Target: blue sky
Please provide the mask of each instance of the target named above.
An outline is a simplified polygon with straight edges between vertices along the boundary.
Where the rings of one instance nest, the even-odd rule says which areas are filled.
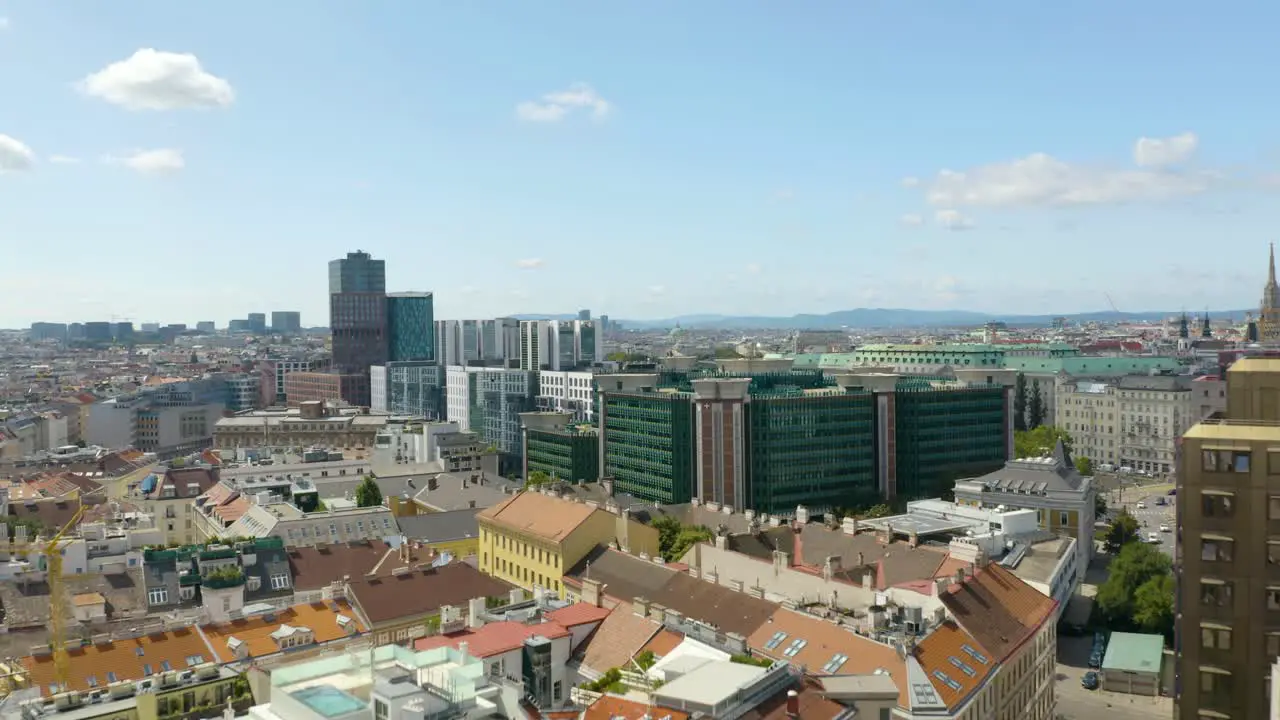
[[[1105,310],[1108,293],[1123,310],[1249,307],[1260,296],[1280,177],[1280,140],[1271,75],[1280,58],[1273,36],[1280,8],[1269,3],[1111,2],[1035,3],[1001,0],[979,3],[829,2],[564,2],[492,3],[370,2],[67,3],[0,1],[0,328],[44,320],[225,321],[255,311],[299,309],[308,325],[327,321],[325,261],[359,247],[387,260],[390,290],[434,290],[438,318],[590,309],[617,318],[657,318],[686,313],[787,314],[876,306],[1022,312]]]

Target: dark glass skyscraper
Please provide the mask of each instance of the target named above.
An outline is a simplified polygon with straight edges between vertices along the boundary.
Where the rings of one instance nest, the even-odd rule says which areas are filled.
[[[332,260],[329,264],[329,294],[350,293],[385,293],[386,288],[385,273],[385,261],[380,259],[372,259],[370,255],[362,250],[347,254],[346,258]]]
[[[389,346],[389,359],[394,362],[407,361],[432,361],[436,358],[434,331],[433,294],[428,292],[406,292],[387,295],[387,319]]]

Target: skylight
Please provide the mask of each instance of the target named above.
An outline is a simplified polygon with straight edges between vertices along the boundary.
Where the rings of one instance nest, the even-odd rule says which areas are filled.
[[[848,656],[841,653],[836,653],[827,664],[823,666],[823,672],[830,674],[832,674],[839,670],[842,665],[848,660]]]
[[[791,644],[784,653],[784,656],[789,657],[793,657],[797,654],[807,645],[807,641],[801,638],[796,638]]]
[[[962,644],[961,649],[967,654],[981,664],[985,665],[989,663],[987,657],[968,644]]]
[[[958,692],[962,690],[962,686],[943,672],[936,669],[933,673],[934,677],[941,681],[951,689]]]
[[[965,674],[970,677],[975,677],[976,673],[975,670],[965,663],[954,656],[949,656],[948,659],[951,664],[962,671]]]
[[[764,648],[767,650],[771,650],[775,649],[788,637],[786,632],[779,631],[774,633],[772,637],[765,643]]]

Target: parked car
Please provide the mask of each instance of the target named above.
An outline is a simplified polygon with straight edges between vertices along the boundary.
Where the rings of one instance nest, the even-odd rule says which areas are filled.
[[[1082,677],[1081,684],[1084,689],[1091,690],[1096,690],[1099,685],[1099,680],[1097,672],[1089,671]]]
[[[1160,526],[1159,531],[1162,533],[1167,533],[1171,532],[1171,527],[1166,524]]]
[[[1141,501],[1136,504],[1136,509],[1143,510],[1141,509],[1146,509],[1146,503]]]
[[[1159,534],[1155,532],[1149,532],[1147,538],[1148,542],[1152,544],[1159,544],[1162,542]]]
[[[1088,663],[1088,667],[1092,669],[1099,669],[1104,658],[1103,654],[1099,652],[1095,652],[1090,657]]]

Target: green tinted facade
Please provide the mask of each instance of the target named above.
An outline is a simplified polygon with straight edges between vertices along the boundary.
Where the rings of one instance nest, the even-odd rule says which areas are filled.
[[[639,498],[660,503],[685,503],[690,501],[693,482],[694,455],[693,408],[690,395],[683,393],[617,393],[607,392],[600,395],[604,433],[604,466],[602,474],[613,477],[614,493],[628,493]]]
[[[833,390],[827,395],[753,396],[748,408],[749,487],[750,507],[760,512],[774,513],[794,511],[797,505],[803,504],[820,513],[825,508],[867,506],[880,502],[875,466],[875,456],[873,400],[870,393],[843,393]]]
[[[1007,432],[1004,388],[994,386],[989,387],[936,389],[929,386],[926,378],[901,379],[894,394],[897,472],[897,498],[902,501],[936,497],[952,491],[956,479],[981,475],[1001,468],[1007,458]]]
[[[576,482],[595,482],[599,477],[599,458],[597,436],[594,431],[581,431],[571,430],[561,431],[528,429],[527,434],[526,459],[529,473],[542,472],[554,478]]]

